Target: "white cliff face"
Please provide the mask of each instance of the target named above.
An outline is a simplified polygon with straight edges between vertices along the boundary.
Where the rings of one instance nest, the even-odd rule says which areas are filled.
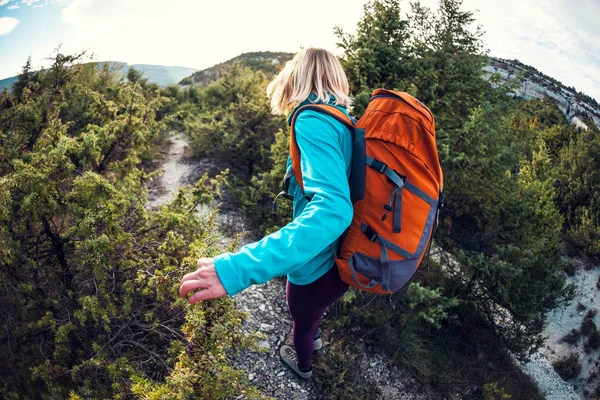
[[[520,72],[525,72],[524,77],[519,80],[520,87],[515,90],[516,95],[525,99],[531,99],[535,98],[540,99],[548,97],[554,99],[561,112],[564,114],[566,119],[580,129],[588,129],[588,127],[579,116],[584,114],[591,119],[597,127],[600,127],[600,109],[591,104],[576,98],[576,93],[569,89],[532,72],[524,69],[520,66],[513,64],[508,61],[493,58],[489,58],[488,63],[483,69],[489,74],[498,74],[505,80],[515,79]]]

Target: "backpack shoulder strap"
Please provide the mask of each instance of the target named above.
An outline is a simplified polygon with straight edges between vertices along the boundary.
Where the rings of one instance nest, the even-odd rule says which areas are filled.
[[[290,155],[292,162],[292,168],[286,174],[282,183],[282,190],[276,197],[273,203],[273,211],[276,211],[276,205],[278,198],[282,196],[287,199],[292,200],[289,190],[290,181],[292,176],[296,176],[296,180],[308,201],[312,200],[304,193],[304,189],[300,164],[300,150],[296,140],[294,128],[296,119],[303,110],[313,110],[330,116],[350,129],[353,135],[355,134],[354,127],[355,120],[336,107],[324,104],[308,104],[295,110],[291,120],[290,147]]]
[[[290,146],[290,154],[292,162],[292,173],[296,176],[296,180],[301,189],[304,190],[300,165],[300,150],[296,140],[294,127],[296,120],[302,111],[311,110],[319,112],[328,115],[341,123],[354,132],[354,124],[352,119],[342,111],[332,105],[320,104],[310,104],[298,108],[293,115],[291,123]]]
[[[296,119],[302,111],[311,110],[319,112],[328,115],[343,124],[351,130],[355,129],[354,128],[354,120],[345,113],[336,107],[331,105],[325,104],[309,104],[298,108],[294,113],[291,124],[292,130]]]

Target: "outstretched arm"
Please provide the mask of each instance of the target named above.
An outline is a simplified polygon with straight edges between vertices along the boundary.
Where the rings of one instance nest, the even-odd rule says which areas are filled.
[[[296,138],[300,151],[300,157],[305,193],[312,199],[295,219],[280,230],[265,237],[259,241],[242,247],[238,252],[222,254],[214,258],[214,267],[209,266],[204,268],[215,270],[223,289],[231,296],[242,291],[251,285],[263,283],[275,277],[288,274],[304,265],[335,241],[351,223],[353,211],[349,191],[345,160],[341,148],[339,133],[325,116],[316,112],[307,110],[297,118],[295,129]],[[204,296],[190,298],[190,302],[200,301],[210,294],[224,295],[223,291],[215,289],[218,284],[207,285],[205,280],[192,276],[185,281],[195,281],[180,287],[180,293],[184,298],[189,291],[199,288],[206,292]]]

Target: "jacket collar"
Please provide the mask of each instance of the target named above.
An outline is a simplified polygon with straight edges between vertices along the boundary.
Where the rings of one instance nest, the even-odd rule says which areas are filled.
[[[317,100],[317,96],[311,92],[308,98],[296,105],[290,113],[287,119],[287,124],[291,126],[292,119],[297,110],[301,107],[308,104],[326,104],[334,106],[341,109],[346,113],[346,109],[344,106],[340,106],[335,104],[336,98],[331,94],[329,95],[330,97],[328,102],[324,102],[319,100]]]

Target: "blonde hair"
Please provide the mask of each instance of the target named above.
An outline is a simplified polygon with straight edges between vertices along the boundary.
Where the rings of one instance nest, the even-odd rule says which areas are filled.
[[[318,48],[307,48],[296,54],[292,60],[288,61],[283,69],[271,82],[267,88],[266,92],[271,101],[272,114],[288,114],[297,104],[306,100],[312,92],[318,101],[327,102],[331,100],[330,95],[334,96],[336,105],[343,106],[350,109],[352,100],[349,94],[349,86],[347,77],[338,59],[327,50]]]

